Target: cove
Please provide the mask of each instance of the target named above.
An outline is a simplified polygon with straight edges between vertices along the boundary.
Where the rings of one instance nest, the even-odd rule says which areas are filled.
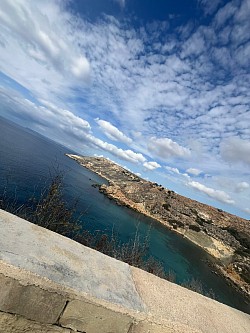
[[[149,254],[161,261],[166,271],[170,270],[175,273],[178,284],[193,279],[200,280],[205,290],[213,290],[217,300],[246,312],[250,312],[249,305],[245,303],[244,298],[221,277],[214,274],[206,262],[212,258],[194,244],[162,226],[155,221],[131,210],[117,205],[102,194],[92,185],[106,183],[106,181],[92,172],[82,167],[63,154],[74,152],[38,134],[0,118],[0,194],[6,187],[9,197],[14,192],[20,205],[33,195],[39,195],[53,170],[53,165],[59,165],[60,169],[65,171],[65,198],[71,203],[75,197],[79,200],[78,211],[84,211],[82,222],[85,228],[91,231],[100,230],[110,234],[113,230],[118,233],[120,241],[125,242],[137,232],[142,238],[149,233],[150,246]],[[91,154],[87,150],[86,155]]]

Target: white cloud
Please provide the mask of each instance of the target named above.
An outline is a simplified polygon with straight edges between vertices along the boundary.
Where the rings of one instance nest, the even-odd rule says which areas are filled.
[[[237,6],[232,2],[229,2],[217,12],[214,20],[215,20],[216,27],[221,26],[223,26],[226,22],[228,20],[234,15],[237,10]]]
[[[100,128],[109,139],[122,142],[126,144],[131,144],[132,142],[132,140],[123,133],[116,127],[111,124],[110,122],[102,120],[98,118],[95,119],[95,120],[98,124]]]
[[[184,58],[190,56],[196,56],[206,51],[205,42],[203,34],[200,32],[195,32],[183,45],[181,54],[181,58]]]
[[[126,3],[126,0],[112,0],[115,2],[119,4],[121,8],[124,8]]]
[[[189,157],[191,154],[190,150],[186,148],[181,146],[177,143],[168,138],[160,138],[152,137],[148,143],[148,147],[149,151],[153,153],[162,159],[168,159],[174,157],[179,157],[183,158],[185,157]]]
[[[86,58],[84,57],[80,57],[78,58],[73,60],[71,69],[73,74],[76,78],[85,80],[89,78],[90,72],[90,65]]]
[[[0,11],[0,35],[6,36],[6,40],[5,47],[2,47],[0,53],[0,70],[33,92],[39,98],[59,100],[59,94],[69,95],[70,87],[76,84],[76,79],[79,83],[89,83],[90,71],[90,63],[85,54],[85,50],[80,46],[75,29],[73,27],[71,19],[67,13],[62,11],[61,8],[56,1],[21,1],[23,0],[14,1],[2,0]],[[73,20],[77,25],[77,18]]]
[[[95,137],[92,135],[88,135],[87,138],[88,141],[95,146],[108,152],[117,157],[130,162],[135,163],[142,163],[146,161],[146,159],[141,153],[137,153],[129,149],[128,150],[124,150],[114,145],[101,140],[99,138]]]
[[[77,135],[85,137],[90,131],[91,129],[89,122],[78,116],[77,116],[71,111],[66,109],[60,108],[49,102],[41,99],[40,101],[40,105],[37,105],[29,100],[21,97],[13,91],[11,94],[6,90],[0,87],[0,99],[1,105],[3,109],[3,114],[5,113],[17,119],[30,123],[38,128],[44,128],[49,133],[51,138],[58,130],[61,134],[66,133],[70,133],[73,135]]]
[[[241,182],[237,184],[235,188],[235,192],[237,192],[237,193],[245,191],[247,188],[248,190],[250,186],[249,183],[245,182]]]
[[[249,34],[245,25],[248,21],[244,15],[246,11],[244,6],[231,17],[237,24],[219,30],[212,18],[211,26],[191,27],[181,42],[177,34],[168,33],[166,25],[155,22],[150,29],[142,26],[138,29],[126,22],[120,22],[111,17],[105,17],[97,22],[91,23],[73,15],[63,9],[63,2],[59,7],[57,1],[23,1],[11,2],[4,0],[1,3],[1,19],[0,35],[5,47],[1,47],[0,58],[0,69],[30,90],[34,94],[61,106],[68,101],[67,95],[72,99],[81,97],[81,108],[93,118],[99,117],[119,123],[125,133],[141,132],[141,139],[137,141],[137,149],[140,145],[145,148],[144,142],[153,136],[167,138],[180,145],[185,145],[181,138],[188,138],[202,145],[203,149],[214,153],[218,150],[219,142],[230,134],[235,135],[240,132],[243,139],[249,139],[250,135],[249,123],[250,118],[247,106],[250,102],[247,66],[249,50],[245,39]],[[207,12],[212,12],[219,6],[219,1],[202,0],[202,4],[207,8]],[[179,58],[184,45],[189,45],[187,49],[191,58],[196,57],[195,61]],[[223,85],[216,85],[217,80],[222,80],[228,71],[232,79]],[[163,43],[158,38],[163,32],[165,36]],[[176,156],[173,151],[168,151],[167,156]],[[232,28],[235,39],[229,39]],[[219,41],[226,43],[227,47],[221,47]],[[219,71],[217,64],[223,67],[223,71]],[[83,80],[84,84],[79,84],[79,78]],[[177,150],[177,156],[184,155]],[[86,79],[91,75],[91,80]],[[220,113],[220,121],[217,120]]]
[[[222,1],[223,0],[199,0],[199,2],[203,8],[205,14],[208,15],[208,14],[210,15],[214,13],[218,7],[219,5]]]
[[[181,177],[184,177],[186,182],[186,180],[190,180],[190,176],[186,173],[179,172],[181,171],[179,169],[175,167],[165,166],[165,169],[171,173],[173,173]]]
[[[34,129],[43,134],[65,145],[71,145],[72,148],[82,150],[83,146],[94,146],[110,153],[114,156],[133,163],[143,163],[147,160],[141,153],[137,153],[129,149],[128,150],[124,150],[114,145],[101,140],[92,134],[90,124],[85,120],[75,115],[69,110],[59,108],[51,103],[44,100],[40,100],[41,105],[37,105],[34,103],[17,95],[9,96],[7,92],[0,88],[0,101],[5,113],[13,117],[14,120],[18,119],[21,120],[23,125],[26,126],[27,122],[32,124]]]
[[[181,172],[177,169],[179,168],[168,167],[170,166],[165,166],[166,169],[171,172],[175,173],[179,175],[180,173]]]
[[[250,140],[243,140],[237,137],[230,137],[232,138],[228,138],[223,141],[222,142],[220,146],[220,150],[222,158],[227,161],[233,163],[243,163],[250,166]]]
[[[242,0],[240,6],[240,7],[236,14],[235,21],[239,23],[249,21],[249,18],[250,4],[249,0]]]
[[[161,167],[161,165],[154,161],[149,161],[151,162],[144,162],[143,165],[146,169],[150,170],[154,170]]]
[[[210,197],[224,203],[230,204],[234,204],[235,202],[226,192],[219,190],[214,189],[206,186],[198,182],[192,181],[191,181],[187,184],[191,187],[200,191],[204,193]]]
[[[50,102],[59,110],[66,110],[91,124],[94,118],[104,119],[111,124],[119,124],[117,129],[120,133],[109,128],[109,138],[129,145],[127,152],[104,141],[96,142],[98,135],[91,133],[89,128],[83,125],[77,127],[71,117],[64,112],[59,113],[50,106],[37,106],[40,110],[32,113],[26,110],[28,102],[23,102],[19,109],[12,110],[12,114],[23,113],[17,117],[24,120],[28,126],[62,142],[71,142],[72,146],[81,149],[83,144],[88,144],[117,156],[143,164],[148,156],[153,160],[174,159],[174,166],[179,170],[186,170],[193,165],[207,174],[212,175],[206,181],[207,186],[217,188],[213,181],[214,176],[224,176],[230,180],[234,179],[235,183],[246,182],[250,183],[249,172],[250,113],[249,66],[250,57],[249,36],[250,27],[249,12],[249,0],[235,1],[227,1],[226,5],[218,0],[200,0],[206,14],[211,15],[205,23],[201,20],[187,22],[173,30],[166,22],[153,22],[149,26],[119,17],[103,16],[98,20],[92,21],[68,11],[68,1],[36,0],[20,0],[12,1],[2,0],[0,12],[0,70],[20,84],[5,81],[6,85],[21,90],[27,99],[42,99]],[[238,192],[234,199],[239,207],[247,207],[247,202],[244,198],[246,192]],[[42,107],[48,120],[42,117]],[[231,166],[241,160],[236,169]],[[133,137],[133,143],[125,139]],[[231,185],[230,192],[234,191],[235,187]]]
[[[68,110],[62,109],[58,107],[47,101],[40,99],[40,101],[42,105],[40,107],[38,106],[26,99],[26,103],[30,104],[33,109],[34,107],[34,111],[36,111],[35,116],[36,117],[42,119],[44,119],[44,122],[50,123],[61,127],[64,126],[73,130],[80,129],[86,131],[84,132],[89,132],[91,128],[89,123],[85,120],[78,116],[77,116],[72,112]],[[31,110],[26,111],[31,114],[33,114]],[[50,116],[49,118],[48,116],[48,111]],[[53,120],[52,122],[52,118],[53,116]]]
[[[196,168],[189,168],[185,171],[189,174],[193,174],[191,175],[199,176],[202,172],[202,171]]]

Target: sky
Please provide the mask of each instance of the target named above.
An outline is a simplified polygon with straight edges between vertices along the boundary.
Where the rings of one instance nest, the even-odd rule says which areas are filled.
[[[1,0],[0,13],[0,115],[42,134],[81,154],[103,156],[110,159],[143,177],[173,190],[180,194],[246,218],[250,217],[250,0],[87,0],[78,1],[62,0]]]

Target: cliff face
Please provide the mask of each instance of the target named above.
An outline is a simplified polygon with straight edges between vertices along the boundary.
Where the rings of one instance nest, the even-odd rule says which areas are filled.
[[[74,155],[67,155],[85,167],[105,178],[109,181],[109,185],[100,185],[100,191],[116,201],[119,205],[124,205],[155,219],[167,227],[172,229],[186,237],[204,249],[220,261],[220,268],[225,276],[249,293],[250,289],[250,221],[241,218],[204,204],[180,195],[155,183],[150,182],[141,178],[112,162],[104,158],[90,157],[82,157]]]

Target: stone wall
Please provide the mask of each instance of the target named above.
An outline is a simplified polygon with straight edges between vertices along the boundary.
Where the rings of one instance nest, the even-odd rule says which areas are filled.
[[[45,332],[52,333],[56,332],[115,333],[202,333],[246,333],[250,332],[250,316],[234,309],[162,279],[97,252],[62,236],[32,224],[13,215],[0,210],[0,332],[9,333],[25,332],[40,333]]]

